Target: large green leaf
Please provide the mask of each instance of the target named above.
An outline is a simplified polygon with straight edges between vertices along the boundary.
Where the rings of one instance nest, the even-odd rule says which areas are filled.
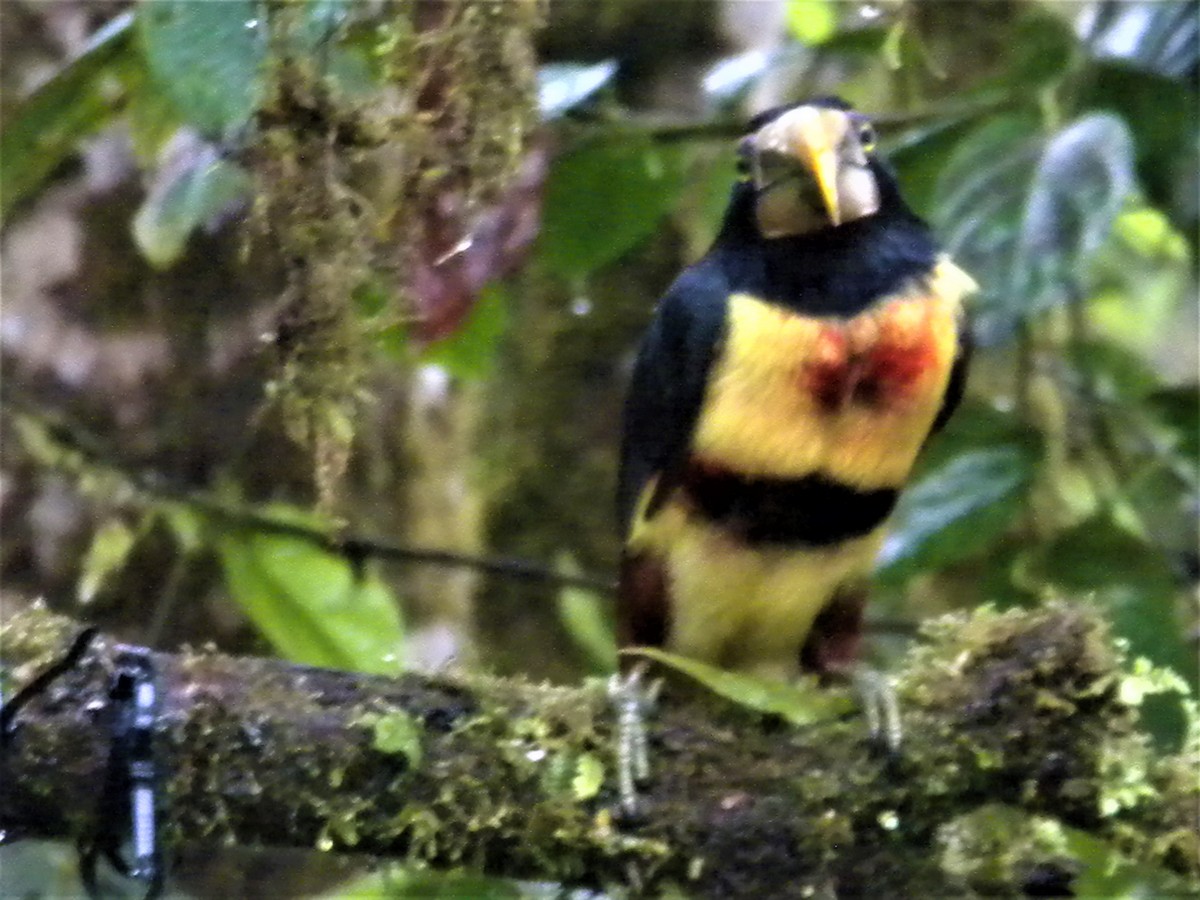
[[[185,166],[171,174],[151,191],[135,216],[132,226],[135,242],[145,258],[157,268],[167,268],[181,256],[189,236],[250,192],[251,182],[249,174],[237,164],[218,159],[210,148],[203,148],[192,155]]]
[[[1135,144],[1137,172],[1152,201],[1166,209],[1190,209],[1193,222],[1196,204],[1194,179],[1189,190],[1188,172],[1194,176],[1197,166],[1196,135],[1200,122],[1200,95],[1194,82],[1177,80],[1118,61],[1107,61],[1089,65],[1078,100],[1081,109],[1103,110],[1119,115],[1129,124]]]
[[[345,558],[326,553],[301,537],[250,531],[225,533],[218,539],[218,552],[230,593],[282,657],[304,664],[382,674],[396,674],[402,667],[403,627],[397,603],[388,588],[376,577],[356,571]],[[274,510],[282,521],[296,520],[295,511]]]
[[[815,682],[794,683],[767,679],[721,669],[690,658],[647,647],[639,647],[624,651],[624,655],[650,659],[682,674],[736,704],[761,713],[779,716],[794,725],[805,726],[837,718],[854,708],[847,697],[820,689]]]
[[[96,33],[83,52],[26,97],[11,107],[5,102],[0,140],[0,220],[6,220],[16,204],[34,193],[51,173],[77,148],[79,140],[102,127],[121,109],[130,92],[141,80],[142,72],[131,49],[132,15],[122,14]]]
[[[998,115],[962,141],[938,182],[934,216],[952,253],[981,284],[977,318],[978,331],[986,344],[1010,335],[1021,320],[1069,297],[1083,275],[1090,255],[1101,245],[1135,184],[1133,176],[1133,146],[1127,125],[1116,116],[1097,112],[1074,121],[1052,135],[1044,136],[1026,114]]]
[[[976,555],[1007,530],[1020,507],[1033,478],[1033,461],[1021,446],[1008,445],[966,452],[927,474],[906,490],[897,506],[889,533],[879,559],[882,577],[893,581],[907,576],[919,569],[938,568]]]
[[[681,148],[656,146],[649,140],[623,136],[615,140],[593,141],[555,161],[547,184],[539,246],[540,257],[551,271],[568,279],[578,279],[613,261],[648,236],[677,200],[687,180]]]
[[[260,20],[266,7],[252,0],[223,0],[214,3],[197,0],[155,0],[138,6],[138,24],[144,55],[152,78],[186,121],[211,138],[226,138],[248,123],[258,107],[265,91],[266,23]]]

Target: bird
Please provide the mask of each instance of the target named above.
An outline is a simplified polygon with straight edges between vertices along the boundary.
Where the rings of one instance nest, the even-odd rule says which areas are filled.
[[[895,504],[926,441],[944,426],[962,399],[971,350],[965,303],[978,286],[939,246],[930,228],[903,200],[894,172],[879,153],[872,119],[837,97],[821,97],[770,109],[752,118],[737,143],[737,175],[720,229],[710,249],[676,278],[659,302],[638,351],[624,405],[617,496],[622,545],[617,600],[617,637],[622,647],[650,646],[735,671],[782,681],[804,674],[853,678],[858,672],[870,574]],[[644,662],[612,682],[622,724],[623,796],[632,807],[632,781],[645,777],[645,737],[635,722],[646,705],[639,687]],[[898,718],[888,731],[899,741]]]

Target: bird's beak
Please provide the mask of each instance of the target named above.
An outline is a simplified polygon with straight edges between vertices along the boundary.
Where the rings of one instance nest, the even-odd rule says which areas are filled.
[[[839,110],[810,107],[799,107],[785,113],[764,127],[756,137],[755,144],[760,154],[777,160],[785,159],[806,169],[817,187],[830,223],[835,226],[842,224],[843,219],[839,194],[839,163],[838,149],[846,133],[847,123],[845,114]]]
[[[841,224],[841,213],[838,191],[838,165],[837,146],[842,130],[832,129],[829,122],[820,111],[815,116],[799,118],[791,127],[790,142],[794,154],[809,170],[817,186],[832,225],[837,226]]]

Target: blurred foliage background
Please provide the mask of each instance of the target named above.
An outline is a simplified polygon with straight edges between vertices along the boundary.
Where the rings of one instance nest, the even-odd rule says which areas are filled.
[[[37,599],[132,641],[169,649],[189,642],[377,673],[458,663],[568,681],[613,665],[609,590],[618,553],[613,504],[620,403],[637,340],[665,286],[714,236],[733,175],[732,141],[748,112],[809,95],[837,93],[875,116],[907,197],[983,287],[974,310],[978,352],[965,405],[926,456],[883,553],[873,609],[875,653],[884,664],[903,650],[923,616],[980,605],[1031,606],[1062,592],[1101,607],[1134,654],[1197,682],[1200,477],[1197,279],[1200,23],[1195,2],[652,0],[448,0],[444,2],[7,0],[0,8],[3,421],[0,563],[6,611]],[[203,896],[331,890],[342,870],[285,856],[231,852],[181,860],[179,891]],[[579,578],[575,585],[423,560],[403,548],[528,561]],[[537,895],[537,886],[429,886],[406,874],[388,882],[393,896]],[[46,879],[53,848],[5,850],[29,896],[66,890]],[[1146,723],[1165,749],[1179,746],[1184,720],[1177,697],[1147,706]]]

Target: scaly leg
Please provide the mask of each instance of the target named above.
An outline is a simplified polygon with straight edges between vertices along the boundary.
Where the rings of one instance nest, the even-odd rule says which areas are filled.
[[[618,786],[622,811],[631,818],[639,813],[638,786],[649,780],[650,774],[649,750],[646,728],[646,716],[653,711],[662,682],[656,682],[646,688],[643,683],[648,664],[638,661],[626,675],[616,674],[609,679],[608,695],[615,708],[617,719],[617,764]]]
[[[866,589],[860,586],[848,586],[839,592],[817,618],[801,653],[801,668],[817,673],[823,678],[849,679],[862,701],[871,738],[881,742],[892,752],[898,751],[903,735],[899,707],[894,686],[889,677],[860,663],[858,659],[861,649]]]

